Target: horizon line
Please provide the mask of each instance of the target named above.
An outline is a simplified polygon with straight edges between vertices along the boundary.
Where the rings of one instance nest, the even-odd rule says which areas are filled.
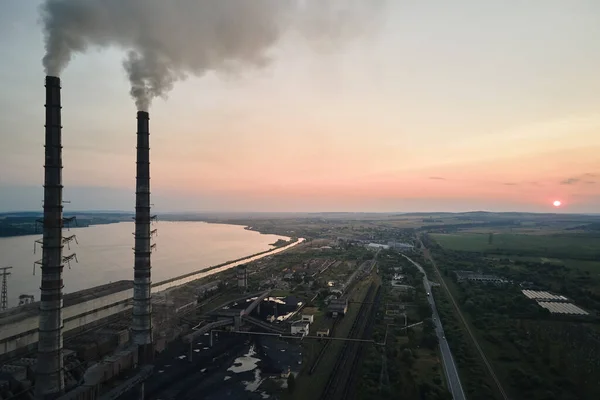
[[[476,213],[499,214],[535,214],[558,215],[600,215],[600,213],[572,212],[545,212],[523,211],[490,211],[482,210],[460,211],[214,211],[174,211],[159,211],[160,214],[379,214],[383,215],[394,214],[398,214],[402,215],[409,214],[472,214]],[[125,210],[96,210],[92,209],[88,210],[84,209],[82,210],[64,211],[63,214],[85,213],[100,214],[135,214],[134,210],[129,211]],[[0,211],[0,215],[15,214],[43,214],[43,210],[36,211],[34,210],[24,210],[18,211],[13,210],[9,211]]]

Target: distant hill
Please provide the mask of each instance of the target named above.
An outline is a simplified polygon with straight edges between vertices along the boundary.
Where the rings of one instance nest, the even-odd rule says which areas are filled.
[[[0,213],[0,237],[5,237],[42,234],[42,227],[40,220],[43,216],[42,212],[35,212],[14,212]],[[92,225],[96,225],[114,223],[125,221],[130,221],[134,213],[110,212],[105,213],[97,212],[66,212],[63,217],[77,217],[71,227],[87,227]]]

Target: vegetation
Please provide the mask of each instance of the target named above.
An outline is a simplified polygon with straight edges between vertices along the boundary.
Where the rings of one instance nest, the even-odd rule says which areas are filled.
[[[600,398],[599,366],[600,342],[598,334],[598,313],[600,309],[600,264],[592,260],[600,253],[596,234],[558,234],[548,235],[494,234],[491,241],[488,234],[424,235],[423,242],[431,250],[444,279],[503,386],[512,398],[543,399],[579,399]],[[440,289],[435,295],[448,340],[463,377],[463,384],[470,399],[493,397],[494,387],[445,294]],[[551,314],[521,293],[523,287],[549,291],[569,297],[574,303],[590,312],[590,316],[572,316]],[[476,270],[501,276],[509,282],[498,286],[456,281],[456,270]]]
[[[422,285],[422,276],[418,270],[398,253],[391,251],[382,251],[378,258],[378,267],[382,282],[382,300],[376,315],[373,340],[381,345],[366,348],[357,395],[357,399],[451,399],[451,395],[443,386],[443,369],[438,357],[437,340],[425,291]],[[397,273],[404,275],[404,284],[414,286],[414,290],[409,292],[400,292],[392,288],[390,282]],[[405,329],[405,314],[407,325],[423,321],[423,325]]]
[[[296,378],[297,388],[293,395],[285,398],[302,400],[307,399],[318,398],[324,389],[331,372],[335,364],[337,357],[343,346],[342,341],[332,341],[329,345],[318,365],[317,370],[310,376],[309,371],[313,364],[319,352],[326,342],[324,341],[305,340],[303,343],[303,356],[302,369]],[[359,308],[355,302],[348,309],[348,313],[340,319],[335,328],[335,337],[348,337],[352,324],[358,313]],[[359,282],[351,289],[350,296],[351,301],[362,302],[365,297],[372,282],[372,279],[366,279]],[[333,328],[333,320],[329,317],[324,319],[320,314],[313,325],[314,329]]]
[[[5,237],[42,234],[42,225],[40,221],[43,216],[41,213],[12,213],[10,214],[0,214],[0,237]],[[90,214],[82,214],[84,213],[73,214],[65,213],[65,218],[76,217],[70,226],[75,227],[87,227],[92,225],[96,225],[114,223],[129,220],[131,214],[106,213]]]
[[[326,292],[326,279],[337,280],[335,274],[343,276],[372,255],[363,245],[369,242],[387,243],[391,241],[415,243],[415,235],[426,232],[422,239],[436,260],[442,276],[475,337],[510,398],[539,400],[600,398],[598,362],[600,325],[596,316],[600,309],[600,237],[597,228],[600,216],[507,213],[503,214],[482,213],[446,214],[389,214],[307,214],[303,216],[263,216],[214,218],[211,222],[239,223],[259,232],[308,238],[307,244],[277,257],[277,267],[271,272],[293,270],[308,258],[334,260],[337,264],[312,282],[294,275],[290,288],[294,293]],[[381,345],[365,346],[356,398],[450,399],[439,357],[429,309],[419,273],[394,251],[382,251],[378,259],[378,267],[383,286],[381,307],[377,310],[372,339]],[[496,386],[447,294],[436,287],[433,293],[445,331],[461,376],[463,387],[469,400],[502,399]],[[592,314],[587,317],[553,315],[521,294],[523,288],[545,290],[564,295]],[[299,375],[295,392],[282,394],[284,398],[314,398],[322,385],[321,372],[330,369],[338,347],[334,343],[319,367],[319,372],[310,376]],[[502,286],[483,286],[455,281],[456,270],[468,270],[497,275],[509,282]],[[401,265],[405,276],[403,284],[415,286],[414,291],[398,292],[392,290],[388,283]],[[438,277],[426,258],[415,253],[412,258],[426,268],[433,282]],[[318,352],[320,346],[316,342],[313,348],[304,348],[303,369]],[[404,330],[404,311],[396,313],[395,306],[405,306],[407,324],[423,321],[422,325]],[[322,306],[323,297],[319,295],[313,304]]]
[[[457,233],[453,234],[432,234],[433,239],[446,249],[471,252],[479,252],[489,254],[524,256],[534,256],[552,258],[571,258],[585,260],[600,260],[600,235],[590,234],[566,234],[544,235],[508,234],[493,234],[491,242],[489,234],[465,233]]]
[[[297,239],[286,240],[282,239],[278,239],[277,241],[271,244],[271,246],[278,247],[283,247],[297,241]]]

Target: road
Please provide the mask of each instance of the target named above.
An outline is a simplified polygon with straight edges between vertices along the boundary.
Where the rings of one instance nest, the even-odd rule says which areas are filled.
[[[456,365],[449,346],[446,340],[443,328],[438,314],[433,295],[431,290],[431,286],[426,273],[422,266],[417,263],[404,254],[403,256],[419,269],[423,275],[423,284],[427,293],[429,293],[428,300],[432,310],[432,316],[439,343],[441,355],[447,382],[448,382],[448,388],[452,395],[454,400],[464,400],[466,399],[460,380]]]
[[[478,342],[477,339],[471,330],[464,316],[461,311],[459,306],[447,286],[430,252],[424,245],[420,239],[418,239],[425,257],[430,260],[435,271],[439,278],[441,286],[443,287],[455,309],[458,316],[485,365],[491,378],[492,378],[499,392],[504,400],[510,400],[506,392],[502,386],[490,363]]]

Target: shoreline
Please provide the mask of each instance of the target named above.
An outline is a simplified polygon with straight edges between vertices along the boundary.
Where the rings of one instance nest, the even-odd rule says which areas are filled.
[[[198,252],[192,249],[187,251],[182,258],[176,258],[176,268],[170,268],[168,260],[159,255],[153,266],[152,290],[175,285],[183,279],[192,279],[219,271],[234,263],[249,262],[258,257],[275,254],[279,247],[271,245],[280,240],[290,241],[292,235],[280,235],[266,236],[260,232],[258,236],[245,231],[241,225],[220,223],[212,224],[202,221],[188,221],[193,223],[184,224],[180,221],[169,221],[161,226],[168,234],[164,243],[175,243],[173,240],[179,237],[178,229],[179,225],[187,232],[205,232],[210,236],[210,232],[222,232],[225,236],[207,237],[207,243],[215,243],[214,247],[222,250],[215,252],[210,244],[198,247]],[[115,272],[105,273],[95,268],[89,275],[81,273],[81,266],[74,266],[74,274],[65,277],[66,286],[63,293],[73,293],[99,286],[118,280],[133,280],[133,274],[128,272],[129,257],[129,231],[134,229],[134,221],[120,221],[112,223],[72,228],[69,234],[65,228],[64,235],[76,234],[83,248],[71,246],[73,251],[78,253],[79,260],[86,269],[90,266],[102,268],[104,258],[110,265],[106,269]],[[0,237],[0,250],[6,257],[4,262],[10,265],[20,266],[10,280],[8,304],[10,308],[18,306],[17,294],[33,294],[39,301],[39,278],[32,275],[32,267],[26,268],[41,258],[39,245],[33,252],[34,241],[41,238],[41,234]],[[237,238],[235,243],[219,247],[222,240],[228,240],[230,234]],[[109,255],[103,253],[101,247],[106,245],[116,247]],[[176,247],[164,247],[168,256]],[[206,258],[202,251],[206,247]],[[36,267],[35,276],[40,272]],[[108,233],[109,237],[104,237]]]
[[[174,223],[178,222],[197,223],[201,223],[221,225],[242,226],[244,230],[256,232],[262,235],[267,235],[271,233],[263,233],[244,223],[238,223],[235,221],[219,221],[200,219],[189,220],[183,219],[168,219],[160,220],[159,218],[158,222],[170,222]],[[123,223],[134,223],[128,219],[123,219],[121,220],[116,220],[104,222],[97,222],[87,223],[86,225],[78,226],[75,224],[71,226],[67,229],[82,229],[106,225],[109,225]],[[43,235],[43,230],[39,227],[36,232],[26,232],[8,235],[0,235],[0,239],[6,239],[30,236],[39,236]],[[277,235],[279,236],[286,237],[285,235]],[[67,230],[66,226],[63,230]],[[85,213],[80,216],[86,215]]]
[[[151,284],[151,288],[156,288],[155,292],[159,292],[173,288],[212,275],[222,272],[240,265],[260,259],[265,257],[283,252],[304,242],[305,238],[295,238],[295,240],[289,237],[289,240],[293,240],[285,246],[276,247],[257,253],[234,260],[229,261],[200,270]],[[171,284],[175,282],[179,282],[172,286]]]

